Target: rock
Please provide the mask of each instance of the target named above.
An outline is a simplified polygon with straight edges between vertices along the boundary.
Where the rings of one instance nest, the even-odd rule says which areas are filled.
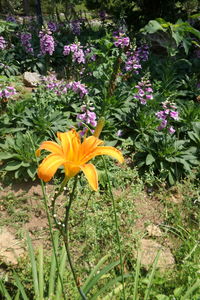
[[[34,87],[38,86],[38,85],[40,82],[40,75],[38,73],[34,72],[25,72],[23,75],[23,81],[25,86],[28,87]]]
[[[162,236],[162,233],[159,227],[153,224],[149,224],[151,225],[148,225],[146,229],[149,235],[150,236],[154,237],[158,237]]]
[[[15,265],[18,263],[17,259],[24,253],[24,249],[22,248],[21,241],[16,239],[14,235],[6,228],[1,228],[0,231],[0,261],[6,264],[10,264]]]
[[[146,239],[142,239],[140,242],[141,258],[141,265],[142,265],[148,270],[152,265],[159,250],[160,250],[160,255],[158,260],[157,267],[161,270],[165,270],[171,268],[173,268],[175,264],[175,261],[173,256],[169,248],[161,245],[155,241],[153,240]]]

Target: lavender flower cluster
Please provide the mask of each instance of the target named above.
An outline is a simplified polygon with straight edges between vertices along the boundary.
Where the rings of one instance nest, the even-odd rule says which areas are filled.
[[[81,29],[81,24],[80,20],[73,20],[71,23],[71,28],[74,35],[80,35]]]
[[[130,50],[126,52],[127,59],[125,62],[125,70],[128,71],[134,71],[135,74],[138,74],[140,69],[142,68],[141,63],[141,61],[147,61],[149,56],[149,48],[147,44],[143,44],[135,50]]]
[[[72,90],[77,94],[79,94],[81,98],[82,98],[89,93],[85,85],[80,83],[80,81],[76,81],[68,83],[67,83],[63,80],[57,80],[56,76],[55,75],[51,75],[51,76],[42,77],[42,81],[46,88],[47,89],[53,91],[54,91],[54,93],[58,95],[67,94],[68,90]]]
[[[142,44],[141,46],[136,49],[136,55],[140,61],[147,61],[149,57],[149,46],[146,44]]]
[[[94,111],[96,109],[92,106],[89,107],[89,109],[86,105],[82,105],[81,108],[82,113],[77,115],[77,119],[81,121],[81,122],[78,123],[79,128],[80,127],[85,125],[83,124],[91,125],[92,127],[96,127],[97,123],[96,119],[96,115]],[[84,127],[82,131],[80,133],[81,136],[84,136],[88,129],[87,127]],[[92,131],[93,133],[93,130]]]
[[[14,87],[10,86],[7,86],[1,90],[0,91],[0,98],[6,100],[16,94],[16,91]]]
[[[175,130],[173,126],[168,126],[168,121],[169,123],[170,119],[175,120],[179,120],[179,116],[176,105],[175,104],[168,101],[164,101],[166,102],[162,102],[162,108],[163,106],[164,110],[160,111],[155,114],[158,119],[162,121],[161,122],[157,129],[160,131],[166,128],[170,134],[172,134],[176,131]]]
[[[49,21],[47,25],[49,30],[52,32],[56,32],[58,30],[58,26],[55,22]]]
[[[5,49],[7,44],[3,36],[0,36],[0,50],[4,50]]]
[[[124,48],[129,46],[130,42],[130,38],[124,35],[126,34],[123,32],[115,32],[113,36],[115,41],[114,40],[114,45],[119,48]]]
[[[82,46],[80,46],[80,43],[72,43],[74,44],[64,46],[64,48],[63,55],[67,56],[68,55],[71,53],[72,53],[72,60],[73,62],[77,62],[79,64],[83,63],[84,65],[85,63],[85,56],[84,52],[82,48]]]
[[[16,20],[14,16],[7,16],[6,19],[6,21],[14,23],[16,23]]]
[[[52,55],[55,49],[55,42],[53,37],[51,31],[47,30],[49,31],[47,31],[44,30],[39,32],[40,42],[40,46],[41,52],[43,55],[47,54]]]
[[[65,82],[62,80],[57,80],[56,76],[55,75],[51,75],[49,76],[44,76],[41,78],[43,83],[47,90],[50,90],[54,92],[55,94],[60,95],[67,93],[67,91],[66,82]]]
[[[25,49],[26,52],[32,54],[33,54],[34,50],[33,52],[33,48],[31,42],[30,42],[32,38],[32,34],[28,33],[21,33],[20,38],[22,44]]]
[[[88,94],[88,90],[85,85],[86,84],[83,84],[79,81],[72,81],[74,82],[69,82],[71,83],[67,84],[67,88],[68,88],[72,89],[75,93],[79,94],[81,98],[82,98],[86,95]]]
[[[149,80],[145,80],[143,77],[139,83],[134,87],[138,89],[137,93],[134,96],[134,98],[140,101],[141,104],[145,105],[149,99],[150,100],[153,99],[153,90],[151,86],[151,84]]]
[[[131,71],[133,70],[135,74],[138,74],[139,72],[138,70],[142,68],[141,64],[140,63],[139,57],[133,52],[132,51],[128,51],[126,52],[127,58],[127,59],[125,63],[125,70],[127,71]]]

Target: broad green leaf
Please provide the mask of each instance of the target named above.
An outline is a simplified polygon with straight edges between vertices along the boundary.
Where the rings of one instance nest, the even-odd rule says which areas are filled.
[[[14,171],[20,168],[22,164],[22,162],[16,161],[10,161],[5,165],[7,166],[3,169],[6,171]]]
[[[13,154],[6,152],[1,152],[0,155],[0,160],[4,160],[9,159],[13,157]]]
[[[148,154],[146,158],[146,165],[151,165],[155,160],[155,158],[150,154]]]
[[[166,31],[160,24],[159,22],[155,20],[152,20],[141,30],[146,33],[152,34],[158,31],[158,30],[165,31]]]

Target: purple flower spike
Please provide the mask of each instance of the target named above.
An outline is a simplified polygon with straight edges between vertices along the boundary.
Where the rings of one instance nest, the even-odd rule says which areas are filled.
[[[41,52],[43,55],[47,54],[52,55],[55,49],[55,42],[53,36],[52,36],[50,31],[49,30],[47,34],[45,31],[40,31],[39,35],[40,39],[40,46]]]
[[[115,35],[114,33],[114,40],[115,38],[114,45],[119,48],[124,48],[129,46],[130,42],[130,38],[125,36],[125,34],[120,32],[119,35]]]
[[[33,54],[33,50],[34,51],[32,47],[31,41],[32,39],[32,35],[29,33],[21,33],[20,37],[21,41],[22,44],[25,49],[26,53],[30,53]]]
[[[151,88],[151,84],[149,80],[145,80],[143,77],[142,80],[134,87],[138,89],[138,90],[136,94],[134,94],[134,98],[138,100],[139,100],[142,105],[146,105],[147,101],[153,99],[153,89]]]
[[[162,107],[165,109],[156,113],[155,114],[158,119],[162,121],[161,122],[157,129],[159,130],[163,130],[164,128],[168,127],[167,128],[168,132],[171,134],[175,133],[175,130],[173,126],[169,126],[167,127],[167,124],[170,120],[175,120],[175,121],[179,120],[179,116],[178,111],[174,110],[177,109],[177,108],[175,104],[168,101],[164,101],[166,102],[162,102]]]
[[[0,36],[0,50],[4,50],[6,48],[7,44],[3,36]]]
[[[176,130],[172,127],[174,126],[171,126],[168,128],[168,132],[171,134],[175,133]]]
[[[82,121],[78,123],[78,125],[79,127],[84,126],[84,123],[88,125],[88,126],[91,125],[92,127],[96,127],[97,123],[96,119],[96,115],[94,111],[94,107],[91,107],[87,108],[86,105],[82,105],[81,109],[83,113],[77,115],[77,120],[78,120]],[[82,137],[87,131],[87,127],[84,127],[82,131],[81,132]]]

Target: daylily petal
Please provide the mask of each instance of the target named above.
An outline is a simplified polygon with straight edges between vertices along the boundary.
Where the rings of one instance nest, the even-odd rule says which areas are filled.
[[[65,173],[68,178],[72,178],[73,177],[80,172],[81,168],[80,170],[80,166],[77,166],[77,164],[73,164],[72,162],[66,162],[65,164],[64,162]]]
[[[64,155],[66,158],[68,151],[69,153],[70,148],[70,144],[68,139],[67,137],[69,133],[70,132],[60,133],[62,132],[57,132],[58,139],[61,141],[61,145],[63,150]]]
[[[64,164],[65,160],[62,156],[55,154],[51,154],[47,156],[39,166],[38,169],[38,177],[46,182],[51,180],[51,179],[54,175],[59,167]]]
[[[80,135],[73,129],[69,131],[64,133],[58,132],[57,135],[61,142],[61,143],[65,157],[68,160],[76,160],[76,159],[78,155],[80,144],[81,144],[80,139]]]
[[[50,141],[46,141],[44,142],[40,145],[39,149],[36,150],[36,155],[38,156],[40,155],[40,151],[43,149],[44,149],[51,152],[55,154],[61,155],[62,157],[63,153],[61,146],[59,145],[55,142]]]
[[[80,160],[83,161],[86,156],[90,153],[94,151],[95,148],[96,150],[96,147],[103,144],[104,142],[101,140],[93,136],[90,136],[84,140],[80,147]]]
[[[109,146],[101,146],[103,147],[98,147],[92,152],[87,154],[89,155],[85,156],[81,162],[83,164],[87,162],[93,158],[100,155],[108,155],[116,159],[121,163],[125,162],[123,156],[120,151],[113,147]]]
[[[97,191],[98,189],[98,176],[95,166],[92,164],[86,164],[79,167],[81,168],[81,169],[84,173],[89,183],[93,190]]]

